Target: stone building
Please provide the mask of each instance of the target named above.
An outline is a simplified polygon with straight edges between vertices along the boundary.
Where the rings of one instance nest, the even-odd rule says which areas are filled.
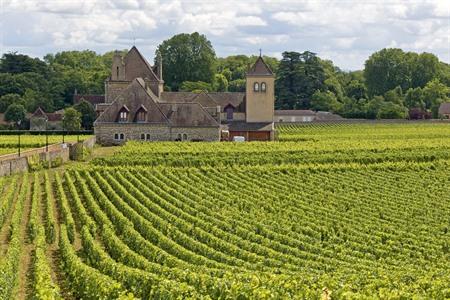
[[[30,130],[33,131],[59,130],[63,130],[62,122],[64,111],[60,110],[53,113],[45,113],[39,106],[34,113],[29,117],[30,123]]]
[[[274,74],[260,56],[246,75],[247,84],[245,93],[216,92],[212,93],[206,92],[197,93],[183,92],[164,92],[164,86],[162,64],[162,58],[158,56],[156,65],[152,67],[141,54],[136,47],[132,47],[128,53],[123,57],[118,53],[114,54],[111,77],[105,82],[104,103],[96,103],[96,111],[100,114],[94,124],[94,130],[98,143],[106,145],[120,144],[130,140],[155,141],[219,141],[221,137],[230,140],[235,136],[244,136],[246,140],[272,140],[274,136],[274,125],[273,121],[274,107]]]

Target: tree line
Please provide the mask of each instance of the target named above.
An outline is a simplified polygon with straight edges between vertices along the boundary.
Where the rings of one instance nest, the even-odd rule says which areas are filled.
[[[438,117],[438,108],[441,103],[450,101],[450,65],[440,61],[434,54],[407,52],[400,49],[389,48],[375,52],[366,60],[363,70],[345,71],[334,65],[332,61],[322,59],[310,51],[301,52],[289,51],[284,52],[281,59],[267,56],[262,57],[276,75],[276,109],[308,109],[334,112],[349,118],[419,118]],[[109,77],[114,50],[100,55],[91,50],[84,51],[65,51],[47,55],[42,59],[30,57],[16,52],[3,54],[0,60],[0,112],[18,119],[17,115],[23,116],[27,112],[34,112],[39,106],[46,112],[51,112],[72,106],[74,92],[81,94],[104,94],[104,81]],[[201,91],[238,92],[245,92],[245,73],[258,56],[236,55],[218,58],[211,43],[205,36],[198,33],[175,35],[158,46],[155,54],[160,53],[163,59],[163,74],[166,91],[184,91],[197,92]],[[81,115],[83,128],[90,129],[95,118],[95,113],[91,104],[82,103],[74,107]],[[128,50],[121,50],[124,54]]]

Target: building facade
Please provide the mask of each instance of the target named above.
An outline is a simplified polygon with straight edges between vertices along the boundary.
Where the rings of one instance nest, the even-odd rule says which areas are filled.
[[[156,66],[151,66],[136,47],[132,47],[128,53],[123,57],[118,53],[114,54],[111,76],[105,83],[104,103],[95,103],[96,110],[99,115],[94,124],[94,130],[98,143],[105,145],[121,144],[129,140],[154,141],[218,141],[222,139],[232,140],[234,136],[244,136],[246,140],[273,140],[274,136],[274,74],[260,56],[246,75],[246,93],[217,92],[213,93],[167,92],[163,90],[164,85],[162,67],[162,58],[158,55]]]

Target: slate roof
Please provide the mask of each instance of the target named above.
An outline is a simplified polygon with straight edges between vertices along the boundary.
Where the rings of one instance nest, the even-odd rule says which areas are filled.
[[[208,127],[219,127],[218,123],[200,104],[196,103],[162,103],[158,105],[160,105],[161,109],[165,115],[168,119],[171,125],[177,127],[189,127],[193,126]]]
[[[83,99],[84,100],[90,103],[94,106],[97,104],[104,103],[105,101],[105,96],[103,95],[90,95],[74,94],[73,97],[73,103],[76,104],[80,103]]]
[[[251,75],[251,76],[255,75],[260,76],[273,76],[273,73],[269,66],[266,64],[261,56],[259,56],[254,65],[248,70],[247,75]]]
[[[182,102],[180,103],[192,102],[196,102],[200,104],[204,107],[222,106],[221,107],[222,112],[226,106],[230,104],[237,109],[236,112],[244,112],[245,110],[244,99],[245,101],[245,93],[229,92],[205,92],[201,93],[183,92],[163,92],[161,95],[161,103],[168,102],[166,103]]]
[[[95,124],[108,123],[116,122],[120,111],[125,107],[129,112],[127,123],[134,123],[138,110],[144,106],[147,111],[146,123],[150,123],[163,124],[177,127],[202,126],[220,126],[216,120],[198,103],[192,102],[178,102],[164,103],[158,102],[158,98],[149,90],[145,88],[145,84],[141,78],[134,80],[127,88],[123,90],[112,104],[103,111],[95,122]]]
[[[445,114],[450,114],[450,103],[446,102],[448,103],[444,103],[440,104],[438,111],[438,113],[442,115]]]
[[[279,116],[315,116],[316,114],[314,111],[310,110],[275,110],[274,113],[274,115]]]
[[[41,107],[38,107],[34,113],[29,117],[32,118],[45,118],[50,122],[57,122],[62,121],[63,115],[63,111],[57,111],[53,113],[45,113],[42,109]]]
[[[248,123],[243,121],[240,121],[236,122],[231,122],[225,126],[224,125],[224,129],[228,129],[230,131],[272,131],[273,129],[273,122]]]

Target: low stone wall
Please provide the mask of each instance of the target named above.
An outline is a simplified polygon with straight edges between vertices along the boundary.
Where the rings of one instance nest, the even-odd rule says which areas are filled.
[[[65,162],[69,160],[69,145],[65,144],[57,144],[49,146],[47,151],[46,147],[39,148],[22,152],[20,157],[18,157],[18,154],[5,155],[0,157],[0,176],[6,176],[22,172],[27,172],[30,167],[30,161],[33,161],[34,163],[47,162],[50,166],[52,163],[52,161],[59,160],[62,162]]]
[[[77,159],[79,150],[83,154],[83,147],[88,148],[93,148],[96,140],[94,136],[82,142],[76,143],[53,144],[48,146],[48,152],[46,147],[33,149],[21,152],[21,156],[18,158],[18,153],[0,156],[0,176],[8,176],[16,173],[25,172],[33,168],[34,165],[45,162],[46,165],[53,166],[52,162],[64,163],[71,159]]]

